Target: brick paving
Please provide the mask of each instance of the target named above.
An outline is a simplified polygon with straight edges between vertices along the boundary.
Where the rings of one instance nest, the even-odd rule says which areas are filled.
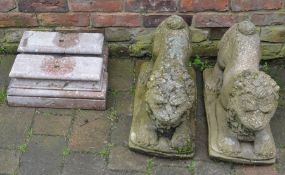
[[[127,148],[128,142],[128,138],[132,117],[132,105],[134,90],[135,75],[137,75],[138,70],[136,61],[128,59],[123,60],[119,59],[111,59],[108,68],[110,73],[109,78],[108,111],[54,109],[9,107],[5,104],[0,105],[0,175],[95,175],[204,175],[253,175],[257,174],[276,175],[285,175],[285,161],[284,128],[285,118],[281,115],[285,112],[282,99],[276,115],[271,124],[278,151],[278,158],[276,164],[269,166],[249,166],[241,165],[220,161],[210,159],[208,155],[207,138],[207,126],[203,104],[202,84],[201,73],[197,72],[198,86],[198,104],[196,123],[196,153],[194,158],[189,160],[176,160],[162,159],[141,154],[131,151]],[[281,98],[284,99],[284,88],[285,80],[284,80],[285,67],[278,69],[274,69],[270,74],[274,76],[281,87]],[[8,71],[7,65],[10,66],[14,56],[0,56],[1,61],[0,68],[4,67]],[[3,87],[7,86],[7,72],[2,74],[3,69],[0,69],[0,85]],[[278,75],[284,77],[278,79]]]

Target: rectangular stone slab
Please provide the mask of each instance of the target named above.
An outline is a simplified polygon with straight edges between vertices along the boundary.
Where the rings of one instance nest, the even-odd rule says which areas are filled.
[[[59,80],[46,80],[30,79],[12,78],[10,82],[9,88],[15,88],[34,89],[40,89],[57,90],[61,90],[76,91],[74,90],[81,91],[101,91],[102,87],[103,79],[99,81],[79,81]]]
[[[9,96],[18,96],[37,97],[43,97],[62,98],[70,98],[89,99],[99,99],[103,100],[106,99],[107,84],[108,80],[107,77],[108,77],[107,73],[103,73],[105,74],[102,79],[103,80],[102,89],[101,91],[86,91],[83,89],[65,90],[67,89],[50,89],[44,88],[46,89],[34,88],[19,88],[13,87],[13,83],[10,84],[6,94]]]
[[[104,38],[103,34],[99,33],[69,33],[49,32],[27,31],[25,31],[18,47],[18,52],[33,53],[47,53],[70,54],[83,54],[102,55],[103,49]]]
[[[10,78],[40,79],[61,80],[96,81],[100,80],[103,67],[103,59],[99,57],[93,57],[71,56],[47,55],[20,54],[16,58],[13,66],[9,75]]]
[[[61,98],[57,98],[37,97],[29,97],[15,96],[11,96],[7,95],[8,104],[12,106],[34,107],[55,108],[59,108],[86,109],[105,110],[106,108],[106,100],[86,99],[79,99]]]

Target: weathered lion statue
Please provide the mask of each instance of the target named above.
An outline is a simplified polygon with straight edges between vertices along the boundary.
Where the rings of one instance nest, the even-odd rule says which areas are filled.
[[[278,96],[279,87],[276,83],[270,76],[259,70],[260,57],[260,39],[255,27],[250,21],[243,21],[231,27],[225,34],[220,42],[217,62],[214,69],[204,71],[205,87],[205,101],[209,130],[209,144],[210,156],[216,157],[237,162],[248,163],[273,163],[275,160],[276,150],[275,145],[270,128],[269,123],[277,108],[279,95]]]
[[[154,36],[153,51],[153,57],[151,61],[142,65],[141,71],[138,79],[135,98],[134,112],[129,144],[132,149],[142,151],[156,155],[167,157],[189,157],[193,156],[193,143],[191,137],[191,129],[190,114],[193,115],[195,106],[196,94],[195,84],[193,78],[189,75],[187,66],[191,54],[189,30],[188,26],[182,18],[178,16],[171,16],[161,23],[157,29]]]

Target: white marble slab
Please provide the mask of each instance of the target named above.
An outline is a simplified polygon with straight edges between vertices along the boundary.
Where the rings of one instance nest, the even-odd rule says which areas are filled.
[[[12,78],[38,79],[61,80],[89,81],[98,81],[100,80],[103,67],[103,59],[99,57],[91,57],[69,56],[42,55],[24,54],[19,54],[16,58],[14,64],[12,68],[9,76]]]
[[[104,38],[103,34],[99,33],[69,33],[49,32],[29,31],[25,31],[18,47],[18,52],[33,53],[49,53],[72,54],[85,54],[102,55],[103,50]]]

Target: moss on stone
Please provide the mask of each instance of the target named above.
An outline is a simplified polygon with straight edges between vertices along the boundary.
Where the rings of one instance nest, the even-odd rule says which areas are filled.
[[[192,56],[198,55],[201,56],[217,56],[218,48],[218,41],[204,41],[206,42],[197,43],[193,43],[192,46],[193,49]]]
[[[5,31],[4,30],[0,30],[0,43],[5,42]]]
[[[262,58],[263,60],[267,60],[276,58],[280,58],[281,57],[280,54],[282,46],[282,44],[278,44],[266,43],[262,43],[261,46]]]
[[[261,36],[260,36],[262,41],[273,42],[285,42],[285,26],[281,26],[283,25],[279,26],[271,26],[265,27],[261,29]]]
[[[285,44],[284,44],[279,54],[279,55],[281,58],[285,57]]]
[[[209,31],[208,30],[204,30],[191,27],[190,26],[190,31],[191,41],[195,43],[197,42],[201,42],[207,40],[209,33]]]
[[[177,148],[175,148],[178,154],[183,154],[192,153],[193,151],[193,146],[191,141],[187,141],[187,144],[181,147]]]
[[[134,42],[131,46],[130,44],[129,51],[131,56],[140,57],[151,56],[152,50],[152,45],[153,41],[154,33],[148,33],[150,34],[142,35],[137,37],[135,43]]]
[[[131,39],[131,35],[129,29],[125,28],[106,28],[105,31],[105,36],[107,41],[129,41]]]
[[[129,56],[129,44],[123,43],[109,43],[108,45],[110,57],[112,58],[116,58],[125,57]]]
[[[5,43],[3,44],[1,44],[0,47],[0,54],[15,54],[17,53],[18,43],[13,44],[9,44]]]
[[[24,32],[24,29],[11,29],[13,30],[9,30],[5,31],[5,39],[7,43],[19,43],[21,39]]]

